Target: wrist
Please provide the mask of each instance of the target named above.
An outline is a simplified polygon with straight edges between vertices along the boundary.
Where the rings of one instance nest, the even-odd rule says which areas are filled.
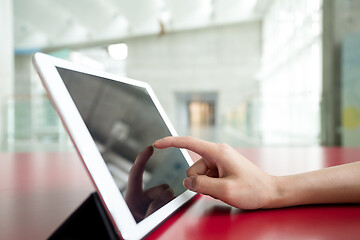
[[[285,176],[271,176],[270,181],[270,187],[269,193],[268,200],[262,208],[278,208],[287,206],[286,202],[288,201],[288,196],[289,194],[287,189],[288,181]]]

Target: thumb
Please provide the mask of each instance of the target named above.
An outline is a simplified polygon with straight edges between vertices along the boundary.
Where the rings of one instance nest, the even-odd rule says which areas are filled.
[[[224,179],[218,178],[214,178],[204,175],[195,175],[197,176],[192,176],[185,179],[183,183],[186,188],[192,191],[203,194],[212,196],[213,197],[217,199],[221,198],[221,194],[223,187],[222,188]]]

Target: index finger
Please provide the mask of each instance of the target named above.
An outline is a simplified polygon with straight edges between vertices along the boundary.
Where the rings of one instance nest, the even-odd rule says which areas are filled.
[[[186,136],[188,137],[166,137],[156,141],[153,145],[155,147],[159,149],[170,148],[168,147],[184,148],[192,151],[196,153],[205,158],[211,159],[212,158],[216,156],[216,144],[202,140],[192,137]]]

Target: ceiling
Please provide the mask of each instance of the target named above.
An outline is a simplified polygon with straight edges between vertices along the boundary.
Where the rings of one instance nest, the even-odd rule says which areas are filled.
[[[14,0],[14,30],[15,46],[16,50],[49,49],[68,47],[76,47],[115,43],[127,38],[152,34],[165,34],[172,31],[177,31],[252,20],[261,18],[271,0],[131,0],[60,0]]]

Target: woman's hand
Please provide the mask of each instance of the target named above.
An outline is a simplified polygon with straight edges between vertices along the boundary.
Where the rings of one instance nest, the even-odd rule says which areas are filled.
[[[204,141],[190,137],[166,137],[155,142],[154,147],[161,149],[171,147],[185,148],[199,154],[202,158],[196,162],[188,169],[187,173],[189,177],[184,180],[185,187],[196,192],[209,195],[236,207],[246,209],[269,208],[275,208],[299,205],[312,204],[353,203],[360,203],[360,161],[327,168],[298,174],[278,177],[269,175],[261,170],[232,148],[225,144],[217,144]]]
[[[187,171],[188,178],[184,179],[184,186],[190,190],[203,194],[209,195],[215,198],[223,201],[235,207],[246,209],[251,209],[266,208],[270,206],[277,193],[275,177],[264,172],[231,147],[225,144],[215,144],[191,137],[166,137],[155,142],[153,146],[159,149],[171,147],[184,148],[199,154],[202,158],[195,162]]]

